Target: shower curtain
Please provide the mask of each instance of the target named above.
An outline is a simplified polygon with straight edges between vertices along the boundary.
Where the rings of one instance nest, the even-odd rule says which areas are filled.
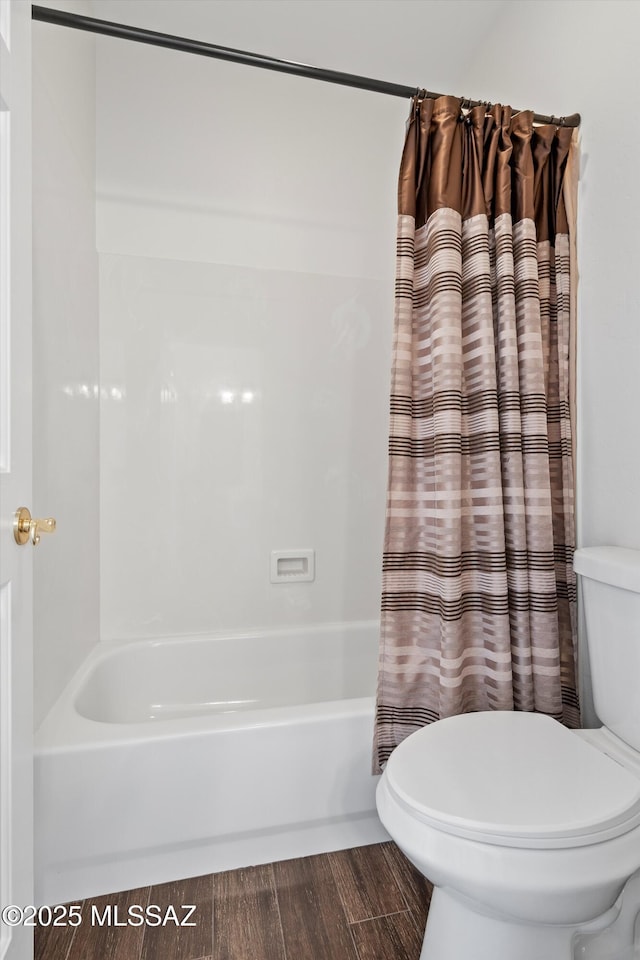
[[[575,168],[577,147],[570,128],[534,125],[533,114],[498,105],[463,110],[457,97],[417,98],[413,101],[399,176],[396,305],[389,450],[389,475],[383,567],[382,621],[375,739],[374,770],[379,771],[396,745],[416,729],[437,719],[471,711],[502,709],[543,712],[571,726],[579,725],[576,667],[576,592],[572,561],[574,545],[574,495],[572,423],[575,314]]]

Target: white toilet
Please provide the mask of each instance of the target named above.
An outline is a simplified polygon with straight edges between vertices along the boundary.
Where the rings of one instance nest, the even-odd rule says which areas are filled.
[[[571,731],[543,714],[487,711],[444,719],[411,735],[392,752],[378,786],[377,805],[382,824],[412,863],[435,885],[420,960],[629,960],[640,955],[640,795],[640,552],[611,546],[576,550],[574,566],[581,579],[596,711],[603,725],[599,730]]]

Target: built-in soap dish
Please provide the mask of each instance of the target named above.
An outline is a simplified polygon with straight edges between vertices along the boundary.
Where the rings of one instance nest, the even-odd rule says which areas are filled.
[[[271,552],[270,579],[272,583],[309,582],[315,580],[315,551],[311,549],[297,549],[295,550],[275,550]]]

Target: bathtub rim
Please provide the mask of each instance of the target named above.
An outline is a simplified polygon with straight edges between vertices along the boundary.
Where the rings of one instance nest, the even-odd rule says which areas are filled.
[[[73,675],[34,733],[34,750],[36,754],[104,747],[124,742],[138,743],[154,739],[176,739],[187,734],[206,734],[212,731],[230,731],[249,730],[265,726],[280,726],[294,723],[312,723],[323,717],[342,717],[371,714],[376,694],[365,697],[345,698],[281,706],[263,707],[235,712],[133,722],[110,722],[91,719],[77,712],[76,701],[84,684],[95,669],[106,660],[116,657],[124,651],[139,650],[188,642],[197,644],[215,641],[251,639],[258,637],[266,642],[274,638],[325,633],[329,630],[379,629],[379,620],[360,620],[263,629],[221,630],[208,633],[158,636],[134,639],[102,640],[92,648]]]

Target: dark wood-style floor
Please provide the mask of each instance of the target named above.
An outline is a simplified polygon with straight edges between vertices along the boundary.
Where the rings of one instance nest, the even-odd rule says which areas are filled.
[[[82,902],[82,923],[75,927],[42,927],[36,931],[35,960],[418,960],[431,892],[430,886],[391,842],[199,877],[96,898]],[[156,904],[162,917],[171,904],[180,918],[182,905],[195,904],[194,926],[180,927],[172,920],[164,926],[121,926],[92,924],[91,917],[104,916],[105,906],[117,906],[121,923],[130,905],[144,906]]]

